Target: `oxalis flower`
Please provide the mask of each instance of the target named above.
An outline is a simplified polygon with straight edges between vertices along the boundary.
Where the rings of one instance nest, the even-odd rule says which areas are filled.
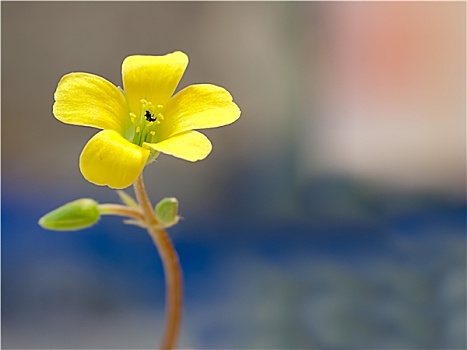
[[[154,160],[160,152],[193,162],[204,158],[212,151],[212,145],[208,138],[194,129],[212,128],[230,124],[239,118],[240,111],[228,91],[218,86],[207,84],[190,85],[173,95],[176,88],[188,64],[188,56],[181,52],[174,52],[163,56],[129,56],[123,61],[122,68],[123,90],[99,76],[87,73],[70,73],[61,78],[54,96],[53,113],[57,119],[65,123],[102,129],[89,140],[80,155],[79,166],[84,177],[92,183],[119,189],[130,186],[140,174],[146,165]]]

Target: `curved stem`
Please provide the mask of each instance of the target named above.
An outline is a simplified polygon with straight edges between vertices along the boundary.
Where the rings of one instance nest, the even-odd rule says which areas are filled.
[[[144,216],[141,210],[132,208],[127,206],[116,204],[99,204],[99,211],[101,215],[113,215],[129,217],[133,217],[133,218],[144,222]]]
[[[147,229],[157,248],[163,264],[165,274],[166,288],[166,321],[164,334],[161,344],[161,349],[171,349],[175,348],[181,323],[182,301],[182,276],[178,256],[165,230],[159,226],[159,222],[155,215],[154,210],[145,190],[142,173],[134,184],[134,188],[137,200],[139,204],[144,217],[143,221]]]

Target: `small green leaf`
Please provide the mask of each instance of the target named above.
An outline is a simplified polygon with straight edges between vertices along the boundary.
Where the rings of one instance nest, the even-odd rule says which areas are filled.
[[[169,227],[174,225],[178,223],[179,219],[178,212],[178,200],[172,197],[168,197],[163,199],[156,205],[155,210],[156,215],[159,220],[165,227]]]
[[[100,216],[97,202],[91,199],[83,198],[68,203],[50,212],[39,219],[39,225],[46,229],[62,231],[70,231],[79,230],[93,225],[99,220]]]
[[[139,207],[136,201],[129,195],[125,192],[121,190],[117,190],[117,194],[119,195],[121,201],[128,206],[134,208],[139,208]]]

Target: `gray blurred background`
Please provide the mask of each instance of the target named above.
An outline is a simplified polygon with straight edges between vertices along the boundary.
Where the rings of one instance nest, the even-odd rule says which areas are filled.
[[[213,141],[214,150],[206,160],[194,164],[163,155],[145,170],[146,183],[153,201],[165,196],[177,196],[184,221],[170,231],[185,271],[185,313],[180,347],[221,349],[286,348],[461,349],[466,347],[466,312],[465,225],[466,221],[465,2],[396,3],[276,2],[2,2],[2,348],[105,348],[134,349],[156,347],[162,328],[164,295],[163,274],[155,249],[144,231],[122,225],[119,219],[106,218],[90,230],[68,234],[48,232],[37,227],[37,219],[46,212],[76,198],[91,197],[101,202],[118,201],[115,192],[86,182],[79,171],[78,158],[83,146],[97,130],[60,124],[51,113],[54,91],[61,76],[72,71],[91,72],[121,86],[121,62],[131,54],[159,55],[181,49],[191,60],[179,88],[195,83],[211,83],[228,88],[242,111],[241,119],[227,127],[203,132]]]

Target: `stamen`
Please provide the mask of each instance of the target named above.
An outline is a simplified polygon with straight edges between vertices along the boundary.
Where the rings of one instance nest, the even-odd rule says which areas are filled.
[[[130,118],[131,122],[135,125],[134,133],[132,142],[135,144],[140,145],[144,142],[151,142],[155,138],[157,134],[157,130],[158,126],[164,118],[162,114],[163,109],[163,105],[154,105],[149,101],[145,99],[140,99],[141,107],[139,116],[134,114],[135,113],[130,113]]]

